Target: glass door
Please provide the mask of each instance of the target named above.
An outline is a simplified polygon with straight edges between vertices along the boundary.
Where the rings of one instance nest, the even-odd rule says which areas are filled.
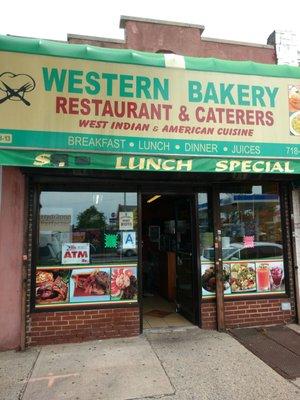
[[[190,321],[195,324],[197,323],[197,297],[195,289],[196,287],[196,272],[195,264],[196,260],[195,255],[194,237],[192,229],[192,210],[193,198],[189,197],[175,201],[175,224],[176,246],[176,301],[179,312]]]

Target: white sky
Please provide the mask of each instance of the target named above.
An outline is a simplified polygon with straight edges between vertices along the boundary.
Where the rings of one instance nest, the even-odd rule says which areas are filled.
[[[278,29],[291,30],[296,33],[300,50],[300,0],[290,0],[286,2],[271,0],[212,0],[208,1],[194,0],[152,0],[148,1],[138,0],[51,0],[1,0],[1,13],[0,34],[8,34],[33,37],[66,40],[67,33],[123,39],[123,30],[119,28],[120,15],[159,19],[196,24],[205,26],[204,36],[208,37],[266,44],[269,34]]]

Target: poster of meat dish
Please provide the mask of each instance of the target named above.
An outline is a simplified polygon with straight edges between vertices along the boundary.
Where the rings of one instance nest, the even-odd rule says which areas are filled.
[[[110,301],[110,268],[98,268],[88,269],[82,268],[84,269],[74,269],[71,274],[70,281],[70,303],[96,302],[105,301]]]
[[[69,288],[69,282],[70,272],[67,270],[37,270],[36,273],[36,304],[39,305],[46,304],[63,303],[68,302]]]
[[[111,300],[119,301],[122,300],[136,300],[138,292],[137,279],[137,267],[130,268],[126,267],[127,268],[121,267],[115,267],[111,269]]]
[[[216,281],[215,268],[213,263],[202,263],[202,267],[201,265],[202,271],[201,281],[202,287],[202,296],[206,296],[215,297],[216,287]],[[231,293],[229,279],[230,281],[230,266],[227,264],[223,264],[223,278],[224,294],[226,295]]]

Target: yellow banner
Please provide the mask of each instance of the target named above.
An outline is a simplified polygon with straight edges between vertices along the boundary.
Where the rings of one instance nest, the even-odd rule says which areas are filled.
[[[0,52],[0,145],[7,147],[65,149],[115,152],[155,154],[229,155],[226,143],[230,144],[230,155],[259,157],[268,155],[268,149],[260,147],[261,143],[287,145],[278,156],[287,157],[300,156],[300,80],[296,79],[212,72],[204,72],[113,63],[12,52]],[[53,134],[53,138],[46,136],[32,140],[34,132]]]

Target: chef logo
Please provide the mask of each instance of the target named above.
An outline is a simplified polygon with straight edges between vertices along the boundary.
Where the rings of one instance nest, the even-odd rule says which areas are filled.
[[[0,75],[0,104],[10,100],[11,101],[19,101],[23,102],[26,106],[30,106],[32,104],[25,98],[27,93],[33,91],[36,86],[34,79],[28,75],[24,74],[16,74],[9,72],[5,72]],[[4,95],[2,98],[2,94]]]

